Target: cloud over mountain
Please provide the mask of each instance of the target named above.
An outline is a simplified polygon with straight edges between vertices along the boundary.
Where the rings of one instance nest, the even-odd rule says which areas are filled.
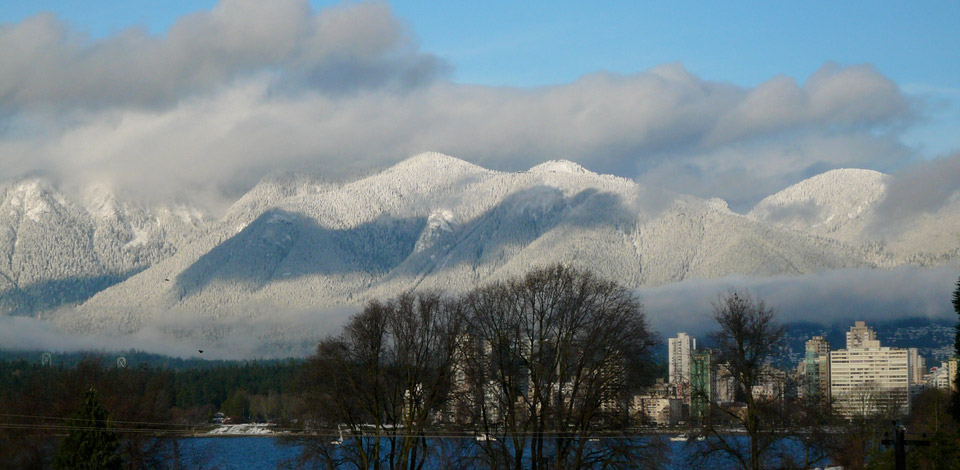
[[[888,196],[877,210],[882,217],[876,223],[876,229],[882,229],[891,222],[915,217],[924,214],[934,213],[952,200],[956,201],[960,195],[960,152],[948,156],[917,162],[909,166],[899,173],[889,188]]]
[[[345,314],[368,300],[387,298],[411,289],[440,289],[454,294],[524,273],[534,267],[558,262],[588,268],[642,294],[659,329],[690,328],[701,319],[713,296],[730,286],[751,288],[782,308],[786,318],[828,322],[843,315],[873,318],[907,315],[943,316],[960,257],[956,242],[960,229],[960,201],[953,200],[928,216],[892,227],[895,237],[869,229],[889,195],[892,177],[870,170],[834,170],[812,177],[764,199],[748,214],[733,213],[724,201],[657,191],[629,179],[594,173],[569,160],[550,161],[521,172],[497,172],[439,153],[423,153],[377,173],[346,183],[332,183],[301,172],[267,177],[215,220],[188,206],[141,206],[102,189],[76,201],[40,178],[0,184],[0,316],[28,316],[51,322],[75,335],[93,335],[94,339],[70,340],[77,345],[118,334],[162,344],[165,337],[220,346],[238,354],[244,344],[271,349],[308,348],[319,332],[337,328]],[[0,319],[0,326],[22,329],[47,344],[55,344],[62,330],[32,322]],[[0,344],[31,344],[18,335],[0,335]]]
[[[331,177],[389,164],[425,150],[442,151],[495,169],[518,170],[558,157],[574,160],[590,168],[705,197],[724,197],[736,208],[746,208],[762,196],[830,168],[857,167],[888,171],[914,159],[912,152],[899,141],[899,131],[916,119],[917,106],[900,88],[870,65],[825,64],[803,83],[778,75],[754,87],[742,87],[697,76],[678,64],[667,64],[631,76],[597,72],[570,83],[534,88],[493,87],[453,83],[445,78],[450,65],[417,45],[414,34],[382,3],[345,4],[315,11],[303,0],[225,0],[209,11],[184,16],[161,37],[133,29],[95,40],[47,13],[0,27],[0,174],[2,180],[40,172],[80,188],[96,182],[151,201],[177,198],[225,200],[243,193],[267,172],[311,167]]]

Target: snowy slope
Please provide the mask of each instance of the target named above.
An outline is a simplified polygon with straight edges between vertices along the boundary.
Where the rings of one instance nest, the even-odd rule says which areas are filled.
[[[889,177],[879,172],[859,169],[837,169],[815,176],[787,188],[760,201],[748,215],[753,218],[772,225],[816,234],[851,243],[864,242],[864,231],[877,204],[884,199]]]
[[[842,169],[827,172],[800,182],[764,199],[755,206],[748,216],[764,224],[837,240],[861,249],[873,263],[884,268],[908,264],[926,266],[957,265],[960,258],[960,192],[954,194],[945,205],[932,213],[919,213],[907,219],[890,220],[881,216],[882,206],[891,177],[875,171],[856,169]]]
[[[570,161],[550,161],[523,172],[495,172],[442,154],[428,153],[415,156],[383,171],[349,182],[330,182],[299,173],[269,175],[243,196],[217,222],[184,208],[144,208],[123,202],[102,188],[92,188],[80,203],[73,203],[42,181],[27,180],[3,186],[0,220],[0,302],[3,313],[41,313],[63,303],[80,303],[77,308],[59,312],[53,320],[72,331],[125,333],[160,324],[166,334],[216,340],[245,325],[289,315],[313,316],[416,288],[436,288],[459,292],[554,261],[590,268],[629,287],[661,285],[695,278],[715,278],[734,274],[760,276],[813,273],[835,269],[889,267],[910,263],[927,266],[956,265],[960,257],[960,201],[883,233],[875,229],[877,207],[885,197],[888,176],[868,170],[835,170],[803,181],[761,201],[748,215],[734,213],[719,199],[707,200],[645,188],[626,178],[596,174]],[[57,298],[63,288],[30,291],[22,286],[76,279],[101,279],[78,290],[82,295]],[[257,328],[257,341],[278,342],[317,332],[286,329],[278,325]]]
[[[834,240],[775,228],[729,210],[723,201],[653,193],[627,179],[593,173],[572,162],[551,161],[520,173],[495,172],[440,154],[422,154],[377,174],[347,184],[280,191],[272,188],[291,185],[276,181],[264,182],[228,212],[227,218],[203,238],[157,265],[93,297],[61,323],[75,329],[134,331],[158,316],[184,314],[217,319],[257,318],[275,311],[308,311],[358,303],[413,288],[439,288],[459,292],[496,279],[520,274],[548,262],[564,262],[587,267],[632,287],[731,274],[770,275],[873,265],[859,251]]]
[[[71,201],[46,181],[33,178],[0,185],[0,314],[30,315],[82,300],[172,254],[206,223],[199,212],[182,207],[160,207],[147,209],[118,201],[115,196],[104,188],[90,188],[80,202]]]

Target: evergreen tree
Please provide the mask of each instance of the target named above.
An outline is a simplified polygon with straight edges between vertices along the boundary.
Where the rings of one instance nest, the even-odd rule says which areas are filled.
[[[238,422],[245,422],[248,420],[250,412],[250,402],[249,398],[245,392],[238,390],[221,405],[221,411],[227,416],[232,418]]]
[[[84,470],[121,469],[121,458],[118,452],[119,440],[117,434],[108,428],[108,413],[98,399],[96,390],[91,388],[85,395],[81,407],[73,414],[68,422],[71,430],[61,443],[53,463],[54,469]]]

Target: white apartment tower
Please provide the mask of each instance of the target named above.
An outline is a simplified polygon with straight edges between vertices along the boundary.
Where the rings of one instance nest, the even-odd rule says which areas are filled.
[[[908,348],[909,354],[909,359],[911,363],[912,371],[911,373],[912,377],[912,384],[920,386],[924,385],[924,377],[926,374],[926,362],[924,357],[920,356],[917,348]]]
[[[958,391],[957,390],[956,383],[956,379],[958,372],[958,359],[955,357],[948,360],[948,373],[949,389],[954,392]]]
[[[668,342],[668,364],[669,384],[690,384],[690,374],[691,354],[696,348],[696,339],[689,336],[684,332],[680,332],[676,338],[670,338]]]
[[[848,349],[879,348],[880,344],[875,331],[871,327],[867,326],[864,321],[856,321],[854,326],[846,333],[846,345]]]
[[[873,329],[858,320],[847,334],[847,348],[830,352],[830,392],[833,402],[841,413],[849,417],[880,412],[895,411],[906,413],[909,409],[910,393],[916,380],[918,356],[915,350],[901,348],[881,347]]]

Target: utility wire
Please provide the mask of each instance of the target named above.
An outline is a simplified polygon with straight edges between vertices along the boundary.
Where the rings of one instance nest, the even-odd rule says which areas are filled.
[[[265,425],[273,433],[282,433],[301,434],[310,436],[351,438],[362,437],[384,437],[475,438],[483,436],[489,439],[505,439],[515,437],[569,438],[592,439],[616,439],[668,434],[669,432],[644,433],[635,431],[596,430],[587,432],[574,430],[568,431],[553,430],[547,431],[535,431],[485,432],[481,430],[444,431],[440,430],[432,430],[426,433],[413,432],[405,434],[402,430],[380,429],[378,433],[361,424],[355,432],[349,429],[325,428],[302,428],[273,426]],[[120,432],[143,432],[197,434],[197,429],[205,429],[216,425],[206,423],[202,424],[171,423],[140,421],[119,421],[107,420],[109,430]],[[89,420],[80,418],[0,413],[0,417],[63,421],[68,422],[64,424],[0,422],[0,428],[59,430],[80,430],[103,429],[96,427],[77,425],[68,423]],[[216,436],[218,433],[205,432],[204,435]],[[238,435],[224,433],[225,436]]]

